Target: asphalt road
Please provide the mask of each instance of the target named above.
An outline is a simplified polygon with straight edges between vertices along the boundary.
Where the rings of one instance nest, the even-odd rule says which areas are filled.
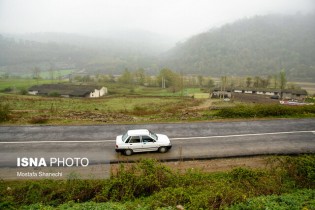
[[[185,123],[177,124],[122,125],[82,126],[0,126],[0,167],[16,167],[18,157],[41,157],[48,158],[55,157],[59,158],[76,157],[81,158],[85,157],[89,159],[90,164],[100,164],[125,160],[136,160],[143,158],[152,157],[165,160],[178,159],[190,159],[213,158],[272,154],[282,154],[315,153],[315,119],[285,119],[281,120],[242,121],[232,122]],[[153,131],[157,133],[162,133],[168,135],[171,139],[173,146],[171,150],[164,154],[154,153],[148,153],[136,154],[130,157],[126,157],[116,153],[114,150],[115,146],[115,137],[123,133],[129,129],[137,129],[139,128],[145,128]]]

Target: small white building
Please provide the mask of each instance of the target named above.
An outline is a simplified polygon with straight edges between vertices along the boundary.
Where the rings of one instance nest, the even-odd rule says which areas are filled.
[[[91,92],[89,97],[92,98],[100,97],[106,95],[108,92],[106,87],[101,87],[101,89],[96,89],[92,92]]]

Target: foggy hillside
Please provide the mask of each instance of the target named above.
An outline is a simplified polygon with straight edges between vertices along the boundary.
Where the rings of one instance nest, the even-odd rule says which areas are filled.
[[[261,75],[274,74],[284,68],[291,78],[315,78],[315,15],[310,15],[304,16],[300,15],[284,16],[268,15],[270,16],[259,16],[249,19],[244,19],[204,33],[194,36],[187,41],[178,45],[163,56],[163,65],[181,72],[201,74],[214,75],[218,76],[223,75]]]
[[[154,57],[174,46],[174,39],[157,34],[139,30],[127,30],[123,31],[111,31],[106,33],[102,33],[90,35],[84,35],[61,33],[34,33],[28,34],[0,35],[0,71],[11,72],[20,72],[31,71],[35,66],[45,70],[50,68],[61,69],[75,68],[76,69],[85,69],[91,72],[118,73],[122,72],[125,68],[134,69],[142,68],[147,68],[152,65]]]
[[[85,69],[91,73],[98,72],[113,74],[120,74],[126,68],[133,70],[144,68],[147,73],[157,73],[163,66],[175,71],[194,74],[201,74],[213,76],[230,75],[265,75],[278,73],[281,69],[285,69],[289,77],[295,79],[315,79],[315,15],[297,15],[285,16],[269,15],[240,20],[192,37],[186,41],[171,48],[175,41],[164,36],[143,31],[120,31],[87,35],[83,35],[60,33],[38,33],[19,35],[0,35],[0,72],[19,73],[31,72],[34,67],[38,67],[42,70],[55,69]]]
[[[16,35],[11,35],[11,37],[18,39],[34,41],[42,43],[53,43],[73,45],[83,47],[97,49],[101,49],[107,51],[123,51],[127,49],[131,52],[137,52],[150,55],[160,53],[171,48],[174,44],[176,40],[173,38],[150,32],[142,30],[113,30],[111,31],[87,34],[84,35],[71,33],[32,33]]]

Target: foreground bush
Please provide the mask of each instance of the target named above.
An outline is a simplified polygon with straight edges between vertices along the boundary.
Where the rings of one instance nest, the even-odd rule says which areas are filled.
[[[23,209],[51,209],[50,206],[62,209],[157,209],[161,208],[174,209],[176,205],[181,205],[188,209],[221,209],[239,203],[245,203],[258,196],[267,195],[278,195],[306,188],[315,189],[314,177],[315,165],[315,155],[303,155],[294,157],[274,157],[270,159],[268,168],[261,170],[255,170],[247,168],[236,168],[228,172],[208,173],[192,169],[183,173],[169,168],[161,163],[151,159],[143,160],[136,164],[122,165],[117,170],[113,171],[110,179],[102,180],[78,180],[74,179],[57,181],[50,180],[30,181],[10,181],[0,183],[0,209],[14,209],[24,206]]]
[[[277,195],[261,196],[254,198],[248,199],[247,201],[224,208],[226,210],[247,210],[284,209],[300,210],[301,209],[315,209],[315,190],[309,189],[304,189],[302,190],[298,190],[292,193],[286,193],[282,195]],[[79,203],[69,202],[56,207],[59,209],[69,209],[73,210],[90,209],[123,210],[127,210],[131,209],[140,210],[147,210],[152,208],[144,203],[141,205],[135,205],[129,202],[125,203],[110,202],[104,203],[89,202],[83,203]],[[50,206],[45,206],[41,204],[32,204],[34,205],[26,206],[22,207],[22,209],[37,209],[51,210],[56,209]],[[158,210],[167,210],[176,209],[176,206],[172,207],[159,207]],[[198,209],[194,206],[190,208],[186,206],[186,209]]]
[[[315,209],[315,190],[307,189],[302,189],[304,190],[299,190],[293,193],[288,193],[281,195],[262,196],[255,198],[250,199],[245,202],[226,208],[226,210],[254,210],[252,209],[260,210],[271,209],[275,210],[280,209],[288,209],[295,210],[306,209],[304,210],[311,209]]]

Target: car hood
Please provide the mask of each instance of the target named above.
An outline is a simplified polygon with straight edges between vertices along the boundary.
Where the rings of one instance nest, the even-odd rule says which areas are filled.
[[[158,137],[158,142],[161,143],[170,144],[170,142],[169,138],[165,135],[161,134],[156,134]]]
[[[116,137],[116,145],[119,145],[123,143],[122,139],[122,135],[120,135]]]

